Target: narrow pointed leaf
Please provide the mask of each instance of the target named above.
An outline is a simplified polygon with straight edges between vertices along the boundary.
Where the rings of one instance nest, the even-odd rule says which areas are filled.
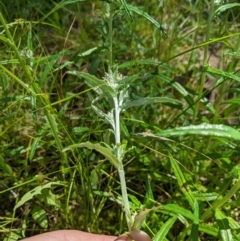
[[[240,178],[232,187],[227,193],[227,194],[220,199],[215,200],[209,208],[205,211],[201,217],[201,220],[207,220],[211,215],[213,210],[217,210],[219,208],[223,207],[225,203],[229,202],[230,199],[237,193],[240,188]]]
[[[84,148],[84,147],[92,150],[93,149],[97,151],[103,155],[104,156],[117,168],[119,166],[117,158],[113,153],[111,149],[104,147],[99,144],[94,144],[90,142],[86,142],[84,143],[76,144],[68,146],[68,147],[63,149],[63,152],[76,148]]]
[[[177,179],[179,185],[182,191],[189,203],[192,208],[194,209],[194,204],[195,198],[191,190],[187,184],[186,180],[178,164],[174,158],[170,155],[170,159],[171,165],[173,169],[175,175]]]
[[[161,241],[165,239],[169,231],[173,226],[177,219],[177,216],[175,216],[170,218],[169,218],[167,222],[164,223],[159,231],[158,231],[156,235],[153,239],[153,241]]]
[[[214,124],[210,124],[202,123],[204,124],[196,125],[190,125],[188,126],[175,128],[162,131],[155,134],[156,136],[167,137],[174,136],[193,135],[213,136],[229,138],[231,139],[240,140],[240,132],[237,130],[231,127],[224,125],[218,124],[220,125]]]
[[[131,15],[127,4],[125,0],[120,0],[124,8],[128,15],[131,19],[132,21],[132,16]]]
[[[240,7],[240,4],[238,3],[231,3],[227,4],[221,5],[219,8],[218,7],[214,14],[214,17],[225,11],[234,7]]]
[[[187,102],[189,106],[193,106],[194,104],[194,102],[191,96],[187,90],[179,83],[172,79],[167,76],[166,76],[163,74],[158,74],[157,76],[162,80],[170,85],[179,93],[180,93]]]
[[[138,7],[131,5],[127,4],[127,8],[128,10],[133,12],[145,18],[149,21],[159,29],[160,29],[164,36],[167,37],[167,34],[163,27],[160,24],[160,23],[153,18],[147,13],[142,10],[141,11]]]
[[[161,211],[162,210],[166,213],[172,215],[172,214],[181,215],[191,220],[194,220],[194,214],[190,211],[184,208],[179,206],[176,204],[167,204],[163,206],[159,209]]]
[[[199,227],[199,231],[203,232],[204,233],[208,234],[214,237],[217,237],[219,233],[219,229],[211,225],[213,224],[209,223],[211,224],[207,224],[203,223],[205,224],[200,224]]]
[[[233,73],[229,72],[226,72],[222,70],[218,69],[216,69],[208,67],[206,70],[207,73],[219,75],[223,77],[235,80],[239,82],[240,82],[240,77],[236,75],[232,72]]]
[[[139,98],[139,99],[127,102],[121,106],[121,109],[126,110],[132,107],[134,107],[144,105],[158,103],[160,103],[168,105],[175,106],[179,108],[182,108],[182,103],[179,101],[178,100],[165,97],[148,97],[144,98]]]

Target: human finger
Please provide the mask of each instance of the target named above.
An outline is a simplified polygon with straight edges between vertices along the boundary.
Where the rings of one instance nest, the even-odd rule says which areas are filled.
[[[58,231],[54,231],[45,233],[28,238],[21,240],[24,241],[114,241],[116,238],[117,237],[104,235],[92,234],[80,231],[74,230],[60,230]]]

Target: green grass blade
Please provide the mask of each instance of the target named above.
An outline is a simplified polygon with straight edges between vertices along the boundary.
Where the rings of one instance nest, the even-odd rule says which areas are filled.
[[[172,227],[176,221],[177,220],[177,216],[174,216],[170,218],[169,217],[168,221],[163,224],[161,228],[157,233],[155,237],[154,236],[153,241],[161,241],[165,239],[167,234],[168,234],[169,231]]]
[[[204,124],[196,125],[192,125],[170,129],[159,132],[154,135],[159,136],[166,137],[175,136],[192,135],[213,136],[222,137],[231,139],[240,140],[240,132],[237,130],[231,127],[224,125],[218,124],[220,125],[214,124],[210,124],[202,123]]]
[[[129,10],[129,8],[125,0],[120,0],[120,1],[122,4],[124,8],[128,15],[131,19],[132,21],[132,17],[131,14]]]
[[[147,13],[145,11],[141,10],[137,7],[132,5],[127,4],[127,6],[128,10],[133,12],[143,17],[149,21],[154,25],[162,32],[165,37],[167,37],[167,33],[166,32],[159,22],[157,21],[153,18]]]
[[[231,3],[222,5],[218,8],[217,8],[213,16],[214,17],[215,17],[221,13],[232,8],[236,7],[240,7],[240,4],[238,3]]]
[[[190,211],[176,204],[167,204],[163,206],[159,209],[161,210],[159,211],[164,210],[164,212],[168,214],[172,214],[181,215],[191,220],[194,220],[194,214]]]
[[[208,67],[206,70],[206,72],[211,74],[218,75],[222,76],[223,77],[235,80],[239,82],[240,82],[240,77],[239,77],[233,73],[231,73],[218,69],[216,69]]]
[[[195,199],[193,194],[188,186],[185,178],[178,164],[175,160],[170,154],[169,156],[171,164],[172,167],[175,175],[178,182],[178,184],[181,190],[185,196],[193,210],[194,210],[194,205]]]
[[[240,178],[228,192],[224,197],[219,200],[214,201],[211,207],[209,207],[201,217],[201,220],[207,220],[211,215],[212,211],[222,207],[222,206],[232,198],[232,196],[236,195],[236,194],[240,188]]]

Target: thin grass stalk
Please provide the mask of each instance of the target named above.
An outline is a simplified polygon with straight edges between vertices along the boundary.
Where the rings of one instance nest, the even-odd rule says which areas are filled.
[[[208,21],[206,28],[206,33],[205,42],[208,42],[210,38],[211,25],[213,16],[214,14],[214,0],[211,0]],[[204,86],[206,79],[206,74],[207,74],[204,70],[201,75],[200,86],[198,92],[198,99],[202,98],[204,87]],[[203,66],[203,69],[208,63],[208,45],[205,45],[204,48]],[[198,101],[195,106],[193,116],[193,124],[195,123],[197,115],[199,109],[199,105],[200,101]]]
[[[221,106],[223,97],[224,97],[225,92],[227,83],[227,81],[225,81],[225,82],[221,84],[220,89],[219,98],[218,96],[218,101],[216,102],[215,109],[216,110],[215,113],[213,120],[213,123],[216,123],[218,119]],[[227,72],[234,72],[234,69],[235,61],[232,61],[229,65],[227,69]],[[240,48],[240,36],[239,34],[237,41],[236,46],[235,44],[234,52],[237,52]]]

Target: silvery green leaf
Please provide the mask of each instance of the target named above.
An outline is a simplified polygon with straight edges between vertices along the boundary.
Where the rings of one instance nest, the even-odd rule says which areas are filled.
[[[116,156],[118,160],[118,161],[122,162],[122,161],[124,157],[125,152],[123,146],[119,144],[117,145],[113,148],[113,152]]]
[[[177,108],[182,108],[182,103],[179,101],[175,99],[164,97],[144,97],[146,98],[141,98],[131,101],[126,102],[126,103],[121,106],[121,109],[125,111],[126,110],[132,107],[134,107],[148,104],[161,103],[167,105],[173,106]]]
[[[92,108],[98,116],[102,118],[113,127],[114,131],[115,130],[115,126],[114,119],[112,111],[107,114],[106,114],[103,112],[98,108],[94,105],[92,103],[92,106],[91,104]]]
[[[86,84],[90,87],[94,89],[98,94],[102,94],[106,95],[111,96],[111,97],[116,96],[115,91],[110,87],[107,82],[103,80],[96,77],[96,76],[83,72],[81,72],[73,70],[74,71],[68,71],[67,73],[78,76],[79,78],[83,78],[86,80]]]
[[[123,105],[124,101],[129,97],[128,92],[128,86],[122,90],[120,90],[119,97],[119,106]]]

